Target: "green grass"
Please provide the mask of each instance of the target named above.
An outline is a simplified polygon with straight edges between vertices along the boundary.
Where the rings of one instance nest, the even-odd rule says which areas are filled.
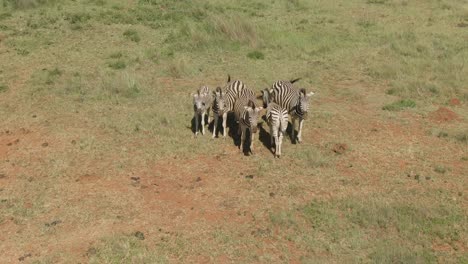
[[[115,69],[123,69],[127,67],[127,65],[125,61],[121,60],[116,60],[118,61],[112,62],[108,64],[110,68]]]
[[[0,93],[3,92],[7,91],[8,90],[8,86],[3,84],[0,84]]]
[[[249,52],[247,55],[247,57],[253,59],[258,60],[260,60],[258,59],[263,60],[265,56],[264,55],[262,52],[258,51],[252,51],[254,52]]]
[[[126,30],[123,34],[123,36],[124,36],[128,39],[135,42],[140,42],[141,39],[137,31],[132,29],[130,29]]]
[[[314,201],[296,211],[283,211],[270,213],[270,220],[273,225],[280,228],[279,236],[294,234],[291,241],[298,247],[305,247],[310,252],[327,252],[333,256],[338,256],[352,252],[357,253],[348,260],[361,261],[368,259],[375,263],[424,263],[436,261],[431,242],[440,240],[453,244],[460,240],[460,236],[465,230],[462,224],[466,219],[460,208],[452,206],[424,206],[420,204],[409,205],[405,203],[375,199],[368,200],[346,198],[346,200]],[[309,259],[308,253],[303,259]]]
[[[391,104],[386,105],[383,107],[382,108],[383,110],[394,111],[398,111],[402,110],[406,108],[412,108],[416,107],[416,103],[412,100],[406,99],[408,100],[402,100],[395,102]]]
[[[142,240],[132,235],[116,235],[116,236],[104,239],[97,247],[92,247],[88,249],[87,254],[89,257],[89,263],[121,263],[125,262],[132,263],[167,263],[167,259],[164,255],[160,255],[156,252],[147,248]]]
[[[399,263],[464,262],[463,247],[467,242],[466,213],[460,182],[467,157],[463,153],[468,139],[465,127],[468,77],[465,27],[457,26],[468,21],[468,14],[461,1],[396,1],[384,0],[316,1],[296,0],[254,1],[86,0],[81,1],[9,0],[0,2],[0,61],[4,62],[0,70],[0,136],[8,155],[2,159],[6,185],[0,191],[0,224],[16,235],[0,246],[0,251],[35,249],[30,261],[113,263],[195,262],[284,263],[301,261],[305,263]],[[310,118],[306,121],[302,144],[291,144],[289,136],[283,138],[283,158],[274,160],[265,142],[255,141],[256,155],[246,157],[238,154],[231,138],[210,140],[209,134],[193,139],[190,126],[193,113],[191,94],[202,84],[212,89],[225,84],[227,74],[243,81],[257,93],[279,79],[303,78],[297,85],[318,93],[311,100]],[[462,118],[437,125],[425,118],[435,105],[445,105],[455,97],[462,103],[452,109]],[[333,154],[333,142],[344,142],[353,148],[340,155]],[[141,240],[125,230],[134,225],[144,232],[145,240]],[[61,253],[71,241],[88,250]],[[58,241],[47,257],[40,253],[49,241]],[[409,115],[382,114],[382,109],[390,111],[413,109]],[[426,144],[409,144],[406,140],[416,134]],[[48,229],[43,225],[57,219],[63,223]],[[132,186],[129,177],[141,177],[140,186]],[[408,176],[409,170],[423,176],[418,181]],[[448,250],[436,250],[440,244]]]

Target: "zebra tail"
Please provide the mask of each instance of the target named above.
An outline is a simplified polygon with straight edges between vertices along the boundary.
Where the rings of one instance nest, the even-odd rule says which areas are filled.
[[[290,81],[291,85],[292,84],[302,79],[303,78],[299,78],[291,80]]]

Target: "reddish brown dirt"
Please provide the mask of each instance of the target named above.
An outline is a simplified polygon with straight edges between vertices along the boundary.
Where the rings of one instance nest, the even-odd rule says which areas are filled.
[[[450,105],[453,106],[459,106],[461,104],[460,100],[456,98],[452,98],[449,102]]]
[[[77,156],[74,162],[80,165],[69,165],[67,177],[61,178],[48,175],[50,160],[58,160],[63,152],[74,156],[70,146],[77,148],[78,143],[70,143],[80,137],[78,133],[65,136],[51,134],[46,127],[31,124],[23,128],[12,126],[0,132],[0,161],[9,161],[0,168],[5,177],[0,178],[0,188],[21,197],[19,208],[34,208],[37,190],[28,190],[30,181],[36,183],[47,193],[44,210],[26,221],[21,221],[21,216],[8,218],[0,224],[0,252],[5,263],[15,263],[22,255],[31,254],[25,261],[53,256],[53,262],[63,262],[62,253],[78,262],[87,262],[89,248],[99,245],[101,239],[117,234],[130,234],[138,230],[145,234],[145,245],[152,248],[163,240],[173,244],[180,235],[186,235],[191,243],[198,243],[202,237],[215,244],[209,234],[221,229],[263,242],[266,248],[257,249],[259,255],[273,256],[274,260],[298,263],[307,252],[290,241],[285,244],[268,236],[269,232],[274,234],[277,230],[269,229],[269,221],[264,209],[277,209],[304,204],[314,199],[337,199],[357,195],[371,195],[375,193],[390,193],[397,188],[408,192],[421,191],[448,190],[452,192],[467,192],[459,182],[466,170],[466,163],[459,161],[465,150],[458,144],[429,135],[427,131],[431,128],[420,114],[402,113],[397,120],[382,119],[377,110],[368,105],[356,107],[334,97],[322,99],[319,107],[331,110],[342,109],[329,120],[314,120],[313,115],[306,125],[303,145],[293,146],[287,140],[284,144],[286,155],[280,162],[286,166],[293,166],[300,161],[287,158],[296,149],[314,146],[326,153],[334,151],[344,155],[336,155],[318,173],[309,175],[272,175],[258,175],[258,163],[248,162],[248,158],[240,155],[231,142],[218,140],[214,142],[224,153],[188,158],[169,157],[130,166],[118,171],[106,170],[119,157],[119,153],[109,153],[100,160],[88,160],[86,156]],[[176,255],[169,256],[172,263],[187,261],[201,263],[226,263],[240,261],[223,252],[213,257],[204,252],[195,252],[181,259]],[[415,179],[415,174],[432,175],[432,164],[441,164],[452,169],[445,178],[439,177],[432,182],[421,177],[424,184]],[[458,119],[457,115],[446,107],[430,114],[431,120],[442,122]],[[271,158],[271,153],[257,142],[258,155],[265,159]],[[454,252],[453,248],[438,242],[432,248],[437,251]],[[144,146],[144,142],[123,142],[128,148]],[[110,136],[98,131],[92,131],[100,141]],[[46,229],[45,224],[58,219],[62,222]],[[330,147],[329,142],[343,142]],[[440,149],[444,150],[445,155],[440,155]],[[467,199],[465,195],[457,199]]]
[[[439,109],[429,114],[429,118],[434,121],[437,122],[447,122],[451,121],[458,120],[460,119],[456,113],[449,109],[444,107],[440,107]]]

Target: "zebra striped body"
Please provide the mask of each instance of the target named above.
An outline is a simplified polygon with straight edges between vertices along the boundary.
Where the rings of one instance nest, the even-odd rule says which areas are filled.
[[[291,81],[278,81],[273,84],[270,92],[273,102],[288,110],[292,120],[292,139],[296,140],[294,133],[295,133],[295,120],[299,118],[299,125],[297,137],[297,142],[301,143],[302,139],[302,130],[304,121],[307,117],[308,111],[308,100],[310,96],[314,94],[314,92],[306,93],[305,89],[297,89],[293,87],[293,83],[299,79]]]
[[[239,130],[238,134],[240,134],[241,140],[239,148],[241,152],[244,144],[246,134],[246,130],[249,129],[250,139],[250,153],[253,153],[253,148],[254,136],[258,129],[257,126],[258,121],[259,113],[264,107],[257,107],[255,102],[255,98],[245,97],[241,97],[236,100],[234,107],[234,112],[236,120],[239,126]]]
[[[270,128],[271,146],[272,146],[274,141],[275,147],[275,156],[279,158],[281,155],[282,140],[287,128],[288,124],[288,110],[275,103],[269,103],[267,108],[266,119]]]
[[[222,127],[223,125],[223,137],[226,138],[227,128],[226,130],[227,113],[234,111],[234,105],[237,99],[243,97],[249,96],[252,93],[254,97],[254,93],[247,88],[245,84],[241,81],[237,80],[231,82],[229,75],[227,85],[222,90],[219,86],[214,93],[214,101],[212,109],[213,109],[214,120],[213,139],[216,135],[216,131],[219,117],[222,116],[223,120]]]
[[[198,89],[197,93],[193,95],[194,119],[195,117],[195,134],[197,137],[199,130],[199,117],[201,117],[202,135],[204,135],[205,131],[205,115],[209,116],[208,117],[208,125],[210,121],[210,116],[209,114],[212,103],[212,99],[211,95],[207,86],[202,86],[202,87]]]

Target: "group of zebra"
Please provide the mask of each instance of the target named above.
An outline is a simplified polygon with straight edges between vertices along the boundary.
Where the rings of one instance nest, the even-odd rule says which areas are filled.
[[[203,135],[205,131],[205,115],[208,115],[208,123],[210,123],[210,108],[213,112],[214,123],[213,130],[213,138],[215,138],[219,117],[222,116],[223,137],[226,138],[226,122],[228,113],[233,111],[238,127],[238,133],[241,137],[240,150],[244,144],[247,129],[249,130],[250,140],[250,153],[253,153],[254,136],[257,132],[257,127],[259,114],[262,109],[266,107],[266,120],[270,128],[271,145],[275,144],[275,157],[281,157],[281,151],[282,139],[286,131],[289,119],[287,114],[291,115],[292,127],[292,139],[300,143],[302,140],[302,134],[303,124],[308,112],[308,98],[315,93],[311,92],[307,93],[305,89],[297,89],[293,85],[298,79],[287,81],[278,81],[274,83],[270,89],[262,90],[262,96],[263,106],[258,105],[255,93],[240,80],[231,81],[228,75],[228,81],[224,88],[219,87],[211,94],[207,86],[203,86],[193,95],[195,126],[195,135],[198,135],[199,129],[199,117],[201,117],[201,130]],[[295,136],[295,120],[299,118],[299,124],[297,138]]]

